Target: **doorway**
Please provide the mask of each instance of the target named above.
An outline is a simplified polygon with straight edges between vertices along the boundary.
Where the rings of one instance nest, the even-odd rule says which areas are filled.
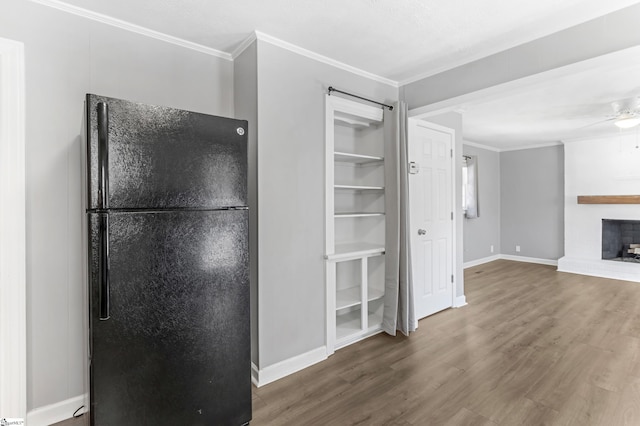
[[[453,264],[454,260],[453,243],[454,214],[453,157],[454,130],[420,120],[410,119],[408,132],[410,172],[409,179],[410,205],[410,239],[416,314],[418,319],[431,315],[454,305]]]

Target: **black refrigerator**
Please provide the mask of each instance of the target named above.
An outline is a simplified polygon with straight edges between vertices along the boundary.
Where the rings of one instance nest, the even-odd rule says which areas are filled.
[[[87,139],[86,150],[90,352],[89,356],[90,418],[93,426],[160,425],[244,425],[251,420],[250,335],[247,182],[247,122],[170,108],[147,105],[89,94],[86,98]]]

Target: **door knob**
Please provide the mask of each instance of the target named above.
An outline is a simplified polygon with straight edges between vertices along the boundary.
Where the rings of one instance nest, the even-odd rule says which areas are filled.
[[[418,231],[418,235],[424,235],[426,234],[426,230],[424,229],[419,229]]]

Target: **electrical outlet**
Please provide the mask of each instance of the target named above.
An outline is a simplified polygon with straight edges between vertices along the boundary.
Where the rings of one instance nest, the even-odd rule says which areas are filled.
[[[518,245],[515,246],[515,251],[518,252],[522,251],[521,250],[520,246]]]
[[[494,245],[491,245],[490,248],[490,252],[493,253],[494,253]]]

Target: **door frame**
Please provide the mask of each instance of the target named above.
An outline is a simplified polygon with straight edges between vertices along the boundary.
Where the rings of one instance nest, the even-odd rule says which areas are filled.
[[[453,278],[452,284],[451,307],[458,307],[456,292],[456,288],[458,280],[456,272],[457,235],[456,231],[458,216],[458,211],[456,201],[457,197],[456,184],[456,161],[457,155],[455,134],[455,130],[438,124],[433,123],[417,117],[408,117],[408,127],[417,126],[424,127],[433,130],[449,134],[451,138],[451,150],[450,163],[451,167],[450,176],[451,205],[450,206],[453,217],[451,221],[451,235],[452,241],[449,262],[450,260],[451,271]],[[412,132],[408,132],[408,143],[410,146],[412,142],[410,136]]]
[[[25,159],[25,118],[24,47],[23,43],[0,38],[0,223],[0,306],[0,382],[0,406],[2,410],[0,417],[19,418],[26,420],[27,406],[26,297],[26,230]]]

